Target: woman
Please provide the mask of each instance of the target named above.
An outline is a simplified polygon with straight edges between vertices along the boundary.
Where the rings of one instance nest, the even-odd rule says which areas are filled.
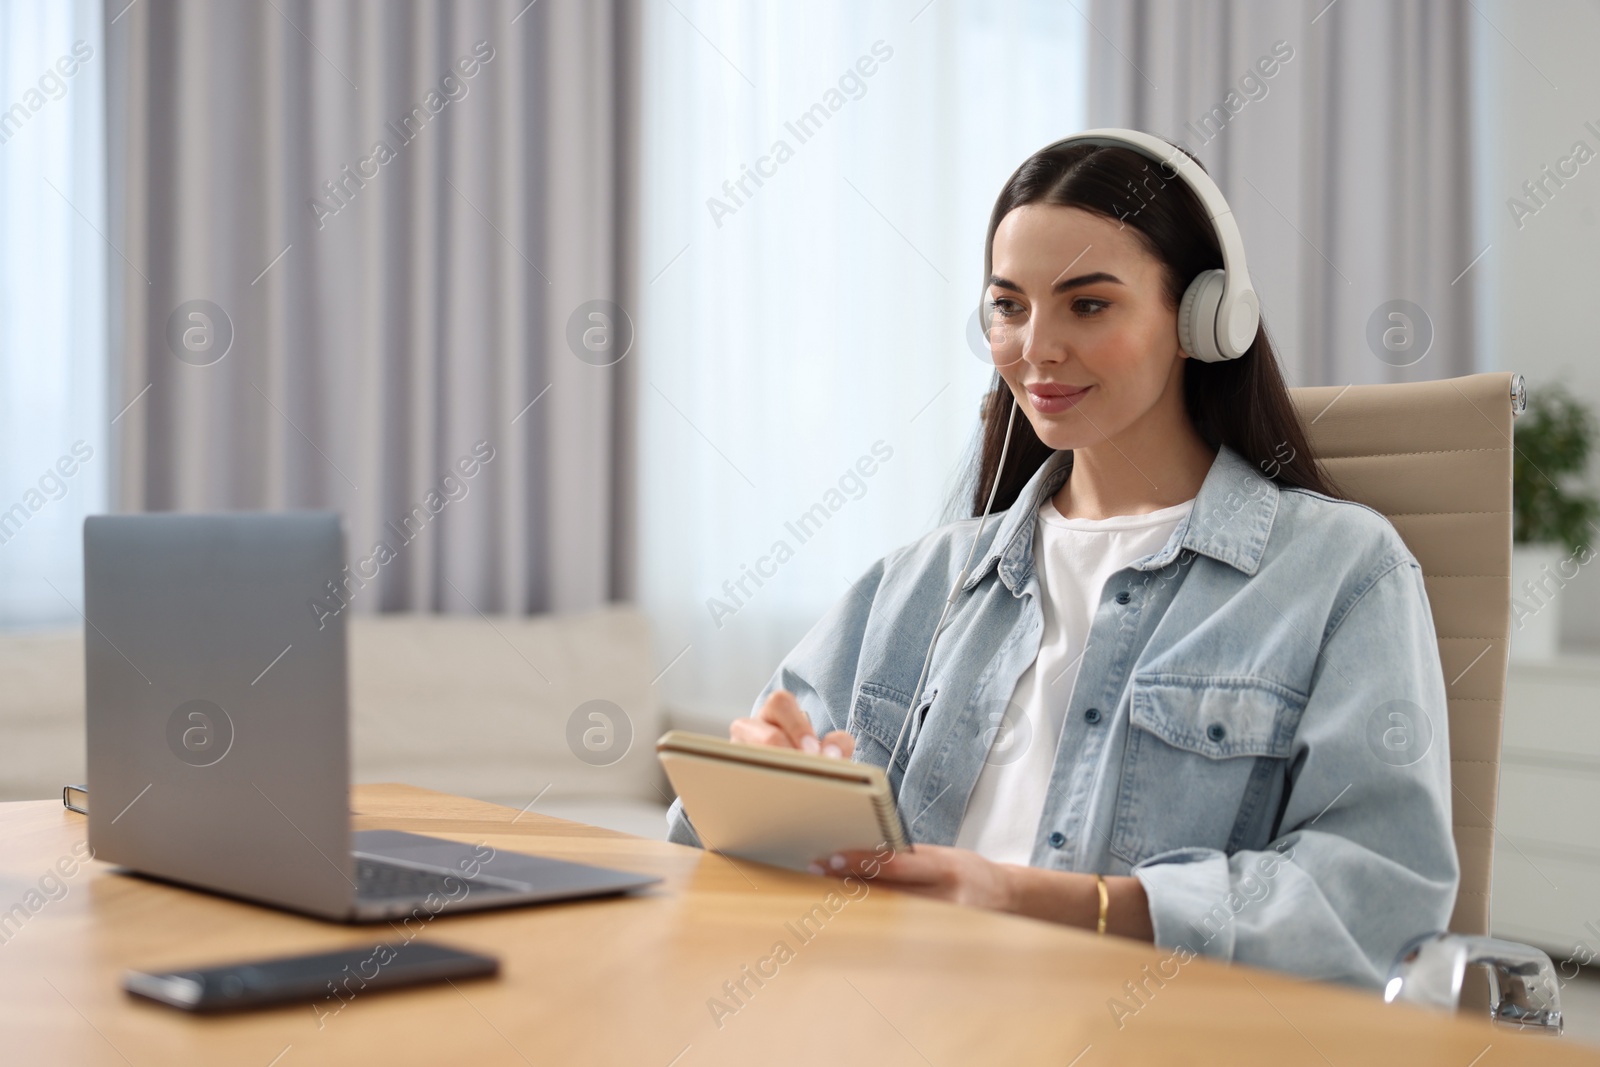
[[[1138,938],[1178,950],[1377,988],[1406,940],[1447,926],[1460,877],[1451,831],[1445,683],[1420,566],[1381,513],[1342,498],[1312,458],[1263,325],[1240,358],[1201,363],[1179,339],[1180,298],[1199,273],[1224,266],[1217,232],[1194,191],[1129,146],[1077,143],[1053,144],[1022,163],[1001,191],[988,226],[984,277],[997,379],[985,411],[970,519],[944,527],[878,561],[782,662],[750,717],[732,723],[731,738],[887,764],[915,851],[823,857],[815,872],[860,875],[912,892]],[[936,621],[977,535],[975,562],[953,601],[909,723],[906,718]],[[678,802],[668,813],[672,841],[699,843]],[[997,514],[986,526],[977,519],[993,489]],[[1006,435],[1013,402],[1024,417]]]

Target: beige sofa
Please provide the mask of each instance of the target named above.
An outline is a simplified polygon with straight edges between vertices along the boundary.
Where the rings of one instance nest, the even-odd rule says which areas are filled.
[[[652,680],[658,670],[647,621],[635,608],[616,606],[581,614],[519,618],[403,615],[352,618],[349,636],[354,781],[402,781],[659,838],[665,836],[664,814],[672,794],[654,756],[654,741],[666,729]],[[62,785],[84,779],[82,629],[0,634],[0,800],[58,796]]]

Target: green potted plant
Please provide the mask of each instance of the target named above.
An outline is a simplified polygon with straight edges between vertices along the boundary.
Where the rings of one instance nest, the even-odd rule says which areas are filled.
[[[1595,415],[1560,383],[1529,390],[1527,409],[1514,423],[1512,606],[1512,654],[1518,659],[1546,659],[1556,656],[1560,648],[1559,593],[1594,556],[1594,535],[1599,532],[1600,502],[1574,485],[1584,476],[1596,431]]]

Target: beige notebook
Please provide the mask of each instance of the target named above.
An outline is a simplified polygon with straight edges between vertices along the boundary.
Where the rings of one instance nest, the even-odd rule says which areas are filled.
[[[662,736],[656,746],[661,761],[700,840],[709,849],[798,871],[843,849],[875,850],[886,843],[897,851],[910,849],[883,769],[874,765],[768,746],[741,743],[675,729]]]

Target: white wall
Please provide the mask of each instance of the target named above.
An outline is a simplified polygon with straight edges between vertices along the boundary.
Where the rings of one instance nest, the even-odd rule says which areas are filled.
[[[1476,39],[1478,66],[1479,161],[1480,243],[1491,247],[1476,267],[1482,312],[1482,369],[1519,371],[1531,386],[1561,380],[1600,415],[1600,354],[1597,350],[1595,312],[1600,300],[1600,62],[1600,6],[1581,0],[1548,0],[1535,6],[1510,0],[1488,0],[1477,4]],[[1562,619],[1569,644],[1600,653],[1600,565],[1591,562],[1563,592]],[[1510,197],[1526,199],[1520,187],[1569,154],[1580,139],[1596,154],[1535,215],[1523,218],[1520,230],[1506,204]],[[1591,487],[1600,487],[1599,456],[1588,473]]]

